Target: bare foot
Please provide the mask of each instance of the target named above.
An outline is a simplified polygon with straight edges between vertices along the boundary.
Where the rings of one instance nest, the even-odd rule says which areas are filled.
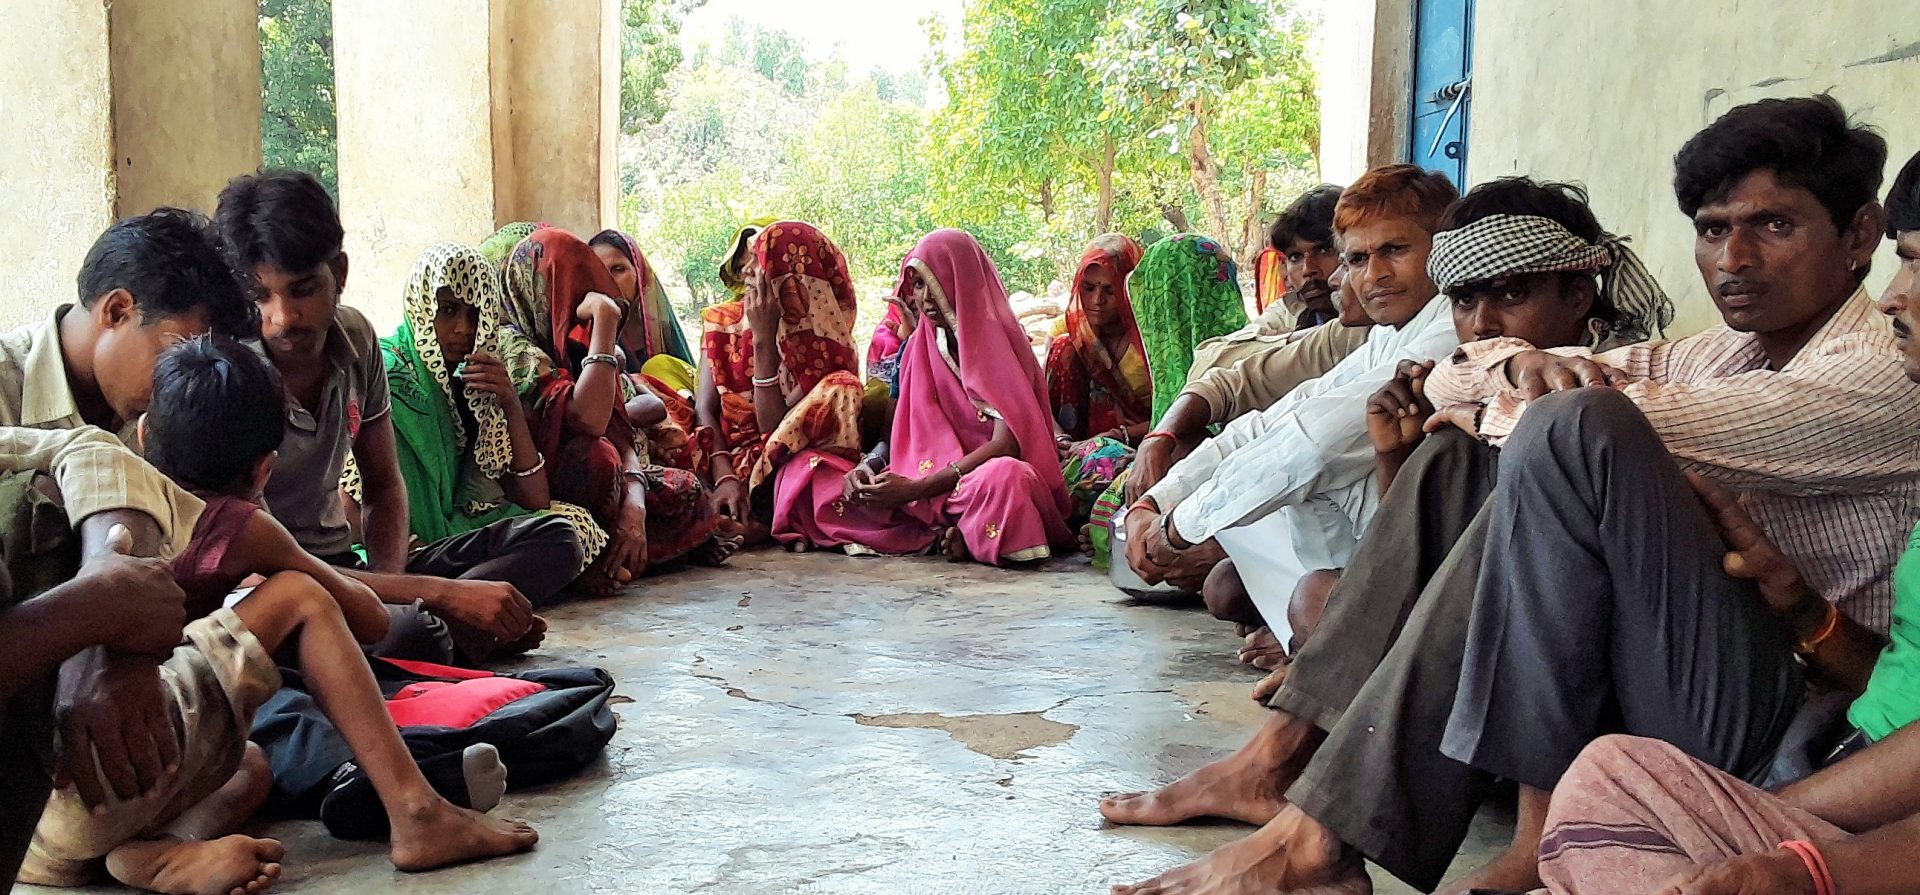
[[[501,644],[488,658],[497,659],[521,655],[536,649],[543,643],[545,634],[550,630],[547,623],[541,616],[535,616],[528,632],[518,639],[510,643]]]
[[[1270,671],[1287,662],[1287,652],[1271,629],[1263,625],[1244,637],[1244,643],[1238,655],[1240,661],[1262,670]]]
[[[410,872],[427,871],[455,864],[513,854],[532,848],[539,838],[537,832],[523,821],[495,817],[455,806],[436,797],[419,809],[396,811],[392,819],[391,861],[397,869]]]
[[[1321,737],[1316,728],[1279,711],[1239,750],[1153,792],[1109,796],[1100,802],[1100,812],[1115,824],[1161,826],[1177,824],[1200,817],[1219,817],[1255,824],[1268,823],[1287,805],[1282,795],[1311,756]]]
[[[1092,537],[1093,524],[1089,523],[1080,528],[1078,535],[1078,548],[1083,555],[1090,556],[1096,555]]]
[[[1265,705],[1283,685],[1290,669],[1290,663],[1276,668],[1253,687],[1251,694],[1251,698],[1258,703]]]
[[[220,789],[185,812],[166,828],[166,833],[183,840],[212,840],[236,832],[263,805],[270,794],[273,783],[271,768],[259,746],[249,741],[245,747],[240,765],[231,778]]]
[[[583,597],[597,599],[609,598],[618,594],[622,584],[607,571],[603,562],[597,561],[576,579],[571,588]]]
[[[946,528],[941,534],[939,544],[940,551],[949,558],[951,562],[957,563],[970,561],[972,556],[966,544],[965,539],[958,526]]]
[[[691,561],[699,565],[714,567],[722,565],[741,549],[746,539],[746,528],[734,520],[723,518],[720,524],[706,542],[694,550],[690,556]]]
[[[284,847],[275,840],[233,835],[210,841],[167,839],[130,841],[114,849],[106,856],[106,866],[112,878],[130,887],[170,895],[258,895],[268,890],[280,876]]]
[[[1496,891],[1529,892],[1542,886],[1538,870],[1538,845],[1532,850],[1518,852],[1508,850],[1440,890],[1440,895],[1462,895],[1476,889]]]
[[[1223,846],[1203,858],[1139,884],[1113,886],[1112,895],[1344,895],[1369,895],[1373,890],[1361,856],[1341,844],[1328,831],[1296,808],[1290,808],[1245,839]]]

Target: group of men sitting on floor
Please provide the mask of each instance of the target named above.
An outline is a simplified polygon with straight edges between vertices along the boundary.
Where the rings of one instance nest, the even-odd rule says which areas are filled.
[[[1317,327],[1238,334],[1199,344],[1187,386],[1139,440],[1112,524],[1137,575],[1203,592],[1214,613],[1247,628],[1270,719],[1244,748],[1157,791],[1106,798],[1099,809],[1113,823],[1165,825],[1211,815],[1261,825],[1254,835],[1121,894],[1367,892],[1366,860],[1427,891],[1439,886],[1481,802],[1503,780],[1519,786],[1513,847],[1449,890],[1714,893],[1906,891],[1920,847],[1920,732],[1920,562],[1901,543],[1920,513],[1920,358],[1909,301],[1920,291],[1920,155],[1879,201],[1886,143],[1824,95],[1732,109],[1680,148],[1673,181],[1721,327],[1661,342],[1673,306],[1622,239],[1605,231],[1577,187],[1510,177],[1459,194],[1441,175],[1393,165],[1301,202],[1325,215],[1286,251],[1290,286],[1341,300]],[[338,304],[349,272],[337,213],[310,177],[242,176],[222,193],[214,224],[168,209],[115,223],[91,248],[79,274],[79,301],[0,341],[0,744],[0,876],[75,886],[100,872],[149,891],[258,895],[280,875],[281,845],[237,833],[277,781],[250,721],[294,669],[380,797],[394,866],[415,871],[526,850],[538,836],[523,823],[491,817],[500,769],[467,766],[450,781],[422,770],[395,729],[364,654],[474,665],[539,643],[542,606],[604,556],[606,579],[628,581],[684,517],[701,523],[675,554],[722,560],[746,538],[705,500],[796,469],[773,520],[814,544],[1028,563],[1062,541],[1068,494],[1057,473],[1042,381],[979,244],[954,230],[932,233],[903,264],[900,313],[930,335],[906,335],[891,442],[921,478],[892,473],[884,449],[847,459],[848,425],[804,432],[812,400],[854,413],[860,379],[781,355],[789,333],[810,333],[835,365],[853,362],[844,261],[812,227],[776,222],[736,257],[747,293],[727,332],[766,451],[697,455],[711,481],[682,487],[636,463],[647,396],[613,387],[638,293],[572,235],[532,228],[512,234],[504,269],[460,245],[428,250],[407,313],[419,346],[374,341],[364,318]],[[432,423],[505,493],[446,532],[423,538],[392,417],[425,399],[389,392],[401,364],[450,404]],[[614,474],[581,492],[613,499],[569,517],[547,493],[547,439],[586,416]],[[1894,240],[1901,265],[1877,305],[1862,286],[1881,238]],[[506,317],[549,363],[524,368],[484,331]],[[707,404],[720,431],[754,428]],[[555,511],[488,515],[508,503]]]
[[[1215,615],[1254,631],[1242,658],[1275,670],[1255,691],[1272,713],[1246,746],[1158,790],[1106,797],[1099,809],[1114,824],[1168,825],[1210,816],[1260,825],[1255,834],[1117,895],[1368,892],[1367,860],[1425,892],[1440,887],[1482,801],[1504,781],[1519,788],[1512,847],[1445,890],[1622,893],[1897,892],[1920,884],[1909,858],[1920,856],[1920,640],[1920,531],[1920,376],[1913,301],[1920,298],[1920,155],[1907,162],[1881,204],[1886,143],[1825,95],[1736,107],[1690,139],[1675,157],[1674,194],[1695,228],[1695,262],[1723,324],[1686,338],[1658,342],[1672,306],[1622,239],[1605,231],[1577,187],[1510,177],[1456,195],[1444,178],[1404,166],[1373,170],[1345,189],[1330,219],[1333,288],[1365,308],[1371,325],[1344,330],[1328,323],[1196,375],[1139,449],[1116,520],[1134,573],[1202,592]],[[1900,265],[1877,305],[1862,285],[1881,238],[1894,240]]]

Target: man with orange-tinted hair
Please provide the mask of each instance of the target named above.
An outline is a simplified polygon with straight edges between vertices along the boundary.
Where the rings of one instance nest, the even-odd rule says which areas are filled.
[[[1127,513],[1128,563],[1149,583],[1165,579],[1184,553],[1212,539],[1228,554],[1244,588],[1282,644],[1288,640],[1287,603],[1300,579],[1315,570],[1343,568],[1378,505],[1373,448],[1367,436],[1367,400],[1394,377],[1398,363],[1447,356],[1460,342],[1451,314],[1425,269],[1433,235],[1457,192],[1443,176],[1405,164],[1371,170],[1344,191],[1334,210],[1334,229],[1342,249],[1349,285],[1374,322],[1364,344],[1320,378],[1306,382],[1263,411],[1240,416],[1174,466]],[[1175,437],[1155,431],[1147,439]]]

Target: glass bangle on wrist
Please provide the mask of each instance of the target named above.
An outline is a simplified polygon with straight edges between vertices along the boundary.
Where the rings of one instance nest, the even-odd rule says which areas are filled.
[[[765,378],[756,376],[751,379],[752,385],[756,388],[768,388],[777,387],[780,377],[776,374],[775,376]]]
[[[591,353],[582,358],[582,368],[591,364],[603,364],[617,368],[621,365],[617,355],[610,353]]]
[[[525,470],[516,470],[509,466],[506,470],[508,474],[517,478],[526,478],[534,475],[540,472],[544,469],[545,463],[544,455],[536,452],[536,463],[531,467]]]

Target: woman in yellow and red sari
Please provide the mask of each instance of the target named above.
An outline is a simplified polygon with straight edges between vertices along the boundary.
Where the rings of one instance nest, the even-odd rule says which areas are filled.
[[[750,542],[775,537],[801,548],[808,545],[791,534],[771,530],[775,478],[792,457],[809,449],[858,458],[860,450],[859,416],[863,394],[852,337],[857,306],[848,264],[837,246],[810,224],[783,220],[768,225],[753,237],[740,272],[744,287],[742,298],[710,307],[702,312],[701,362],[696,401],[698,427],[694,439],[720,514],[747,524]]]

